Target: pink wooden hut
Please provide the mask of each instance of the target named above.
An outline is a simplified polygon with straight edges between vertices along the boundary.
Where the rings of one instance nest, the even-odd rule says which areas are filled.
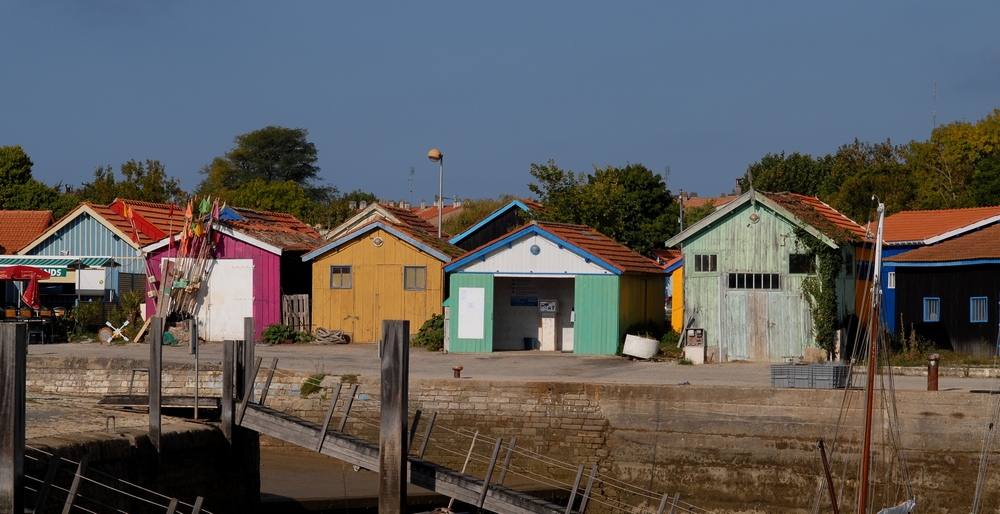
[[[282,295],[309,294],[311,286],[311,266],[301,260],[302,255],[320,245],[322,241],[317,232],[291,215],[238,208],[224,207],[213,222],[213,230],[218,234],[209,253],[207,282],[199,290],[195,314],[199,327],[199,336],[209,340],[243,339],[243,318],[251,316],[255,319],[255,340],[259,340],[262,332],[268,325],[282,322]],[[177,257],[180,236],[176,235],[144,248],[150,273],[154,278],[147,288],[159,288],[163,261]],[[155,313],[155,298],[147,297],[147,313]]]

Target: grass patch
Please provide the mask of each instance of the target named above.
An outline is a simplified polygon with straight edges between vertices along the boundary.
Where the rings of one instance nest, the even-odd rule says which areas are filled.
[[[351,384],[355,384],[359,382],[358,376],[355,374],[346,374],[341,376],[341,383]]]
[[[690,359],[686,358],[680,358],[678,362],[679,365],[693,365],[693,363]]]
[[[305,380],[300,388],[300,396],[304,398],[315,392],[319,391],[321,388],[320,384],[327,374],[323,373],[318,373],[311,376]]]

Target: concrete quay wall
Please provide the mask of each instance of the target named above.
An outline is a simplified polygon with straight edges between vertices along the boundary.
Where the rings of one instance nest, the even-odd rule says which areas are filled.
[[[750,513],[777,512],[810,513],[815,502],[828,506],[825,496],[817,500],[821,467],[816,441],[825,438],[829,447],[836,435],[841,448],[856,450],[859,429],[853,427],[835,431],[845,406],[845,391],[835,390],[601,384],[448,380],[410,380],[410,410],[424,411],[414,444],[419,449],[425,424],[432,410],[439,412],[426,457],[455,469],[461,468],[474,431],[480,434],[470,472],[482,476],[496,437],[517,437],[517,449],[537,454],[540,459],[517,453],[513,465],[516,472],[549,476],[571,483],[578,465],[598,465],[602,480],[595,486],[602,499],[588,508],[604,512],[617,498],[634,506],[643,500],[609,479],[661,494],[681,491],[682,499],[715,512]],[[974,491],[982,442],[996,396],[959,392],[899,391],[896,406],[911,479],[923,514],[968,511]],[[298,393],[309,374],[283,372],[275,376],[268,394],[268,405],[319,423],[325,418],[334,385],[341,380],[358,381],[360,388],[346,432],[377,441],[378,376],[327,376],[320,390],[303,399]],[[29,361],[29,391],[65,394],[120,394],[127,388],[132,364],[110,360],[31,357]],[[193,394],[193,369],[168,365],[164,373],[165,394]],[[982,512],[1000,509],[1000,478],[990,473]],[[218,395],[222,385],[202,368],[202,395]],[[347,383],[330,426],[338,426]],[[848,404],[855,407],[863,402],[859,391],[851,391]],[[834,473],[849,466],[834,456]],[[261,444],[284,444],[261,436]],[[885,426],[877,419],[876,433],[884,432]],[[849,500],[841,502],[842,509],[851,508]],[[649,500],[655,510],[659,497]],[[266,375],[258,375],[258,388]]]

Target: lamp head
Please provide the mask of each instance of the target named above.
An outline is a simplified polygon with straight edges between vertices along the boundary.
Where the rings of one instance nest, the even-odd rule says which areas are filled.
[[[429,160],[433,162],[438,162],[443,159],[443,155],[437,148],[429,150],[428,156]]]

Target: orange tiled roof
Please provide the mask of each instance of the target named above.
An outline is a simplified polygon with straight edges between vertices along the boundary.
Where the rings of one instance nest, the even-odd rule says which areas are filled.
[[[653,255],[658,259],[658,263],[665,269],[666,269],[683,258],[681,249],[663,248],[652,250]]]
[[[436,238],[437,234],[437,225],[431,223],[418,212],[408,209],[382,205],[383,208],[394,216],[401,222],[408,227],[412,229],[424,232]],[[449,212],[447,205],[444,211],[446,217]],[[442,232],[442,238],[450,237],[444,232]],[[436,221],[436,207],[432,219]]]
[[[685,209],[691,209],[699,207],[711,201],[713,202],[713,207],[718,208],[736,199],[739,196],[733,195],[732,196],[718,197],[698,197],[686,198],[682,201]]]
[[[288,214],[232,207],[228,207],[244,218],[244,221],[225,220],[220,222],[267,244],[289,251],[309,251],[322,245],[322,239],[320,234],[307,224]]]
[[[423,219],[429,222],[433,221],[436,223],[438,216],[438,210],[437,206],[431,205],[423,208],[417,207],[411,207],[410,210]],[[461,205],[457,207],[453,205],[449,206],[447,205],[443,207],[442,216],[442,220],[446,219],[458,213],[462,209]]]
[[[884,241],[889,244],[910,242],[917,243],[980,222],[992,217],[1000,215],[1000,206],[958,209],[901,211],[884,219]]]
[[[790,212],[804,222],[812,226],[828,237],[840,244],[859,241],[866,238],[866,230],[855,222],[817,198],[793,193],[760,193]]]
[[[52,211],[35,211],[5,210],[0,212],[0,253],[13,254],[35,239],[48,229],[55,221]]]
[[[663,268],[654,261],[639,254],[604,235],[586,226],[547,222],[533,221],[526,226],[535,225],[577,247],[596,256],[623,272],[630,273],[642,273],[663,274]]]
[[[937,262],[960,261],[984,259],[1000,259],[1000,224],[993,224],[979,230],[932,245],[915,249],[886,259],[889,262]]]

